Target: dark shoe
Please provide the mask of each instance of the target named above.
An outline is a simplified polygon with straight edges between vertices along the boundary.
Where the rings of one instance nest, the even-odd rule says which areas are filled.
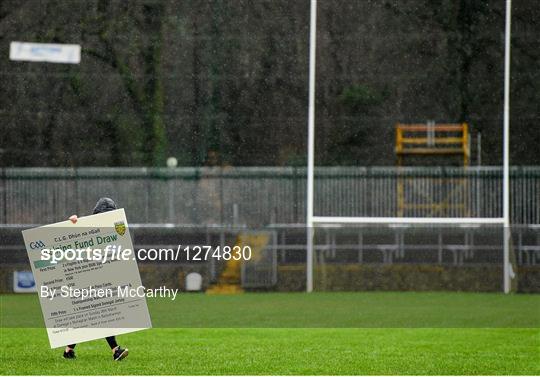
[[[76,357],[75,353],[73,349],[70,349],[68,352],[64,351],[63,356],[66,359],[75,359]]]
[[[128,349],[124,349],[119,346],[118,346],[115,351],[113,355],[113,360],[115,361],[119,361],[128,356]]]

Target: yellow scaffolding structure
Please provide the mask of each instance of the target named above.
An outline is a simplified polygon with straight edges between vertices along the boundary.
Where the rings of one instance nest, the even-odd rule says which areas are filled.
[[[235,255],[235,256],[226,261],[224,268],[219,277],[216,283],[211,285],[206,291],[207,294],[234,294],[243,293],[244,291],[242,287],[242,274],[241,270],[243,261]],[[261,258],[262,254],[269,243],[270,239],[270,235],[265,232],[243,232],[238,234],[235,246],[241,251],[245,246],[249,246],[252,254],[252,261]]]
[[[397,158],[397,164],[401,167],[404,163],[404,157],[413,155],[420,156],[462,156],[463,166],[468,166],[470,159],[470,147],[469,128],[467,123],[455,124],[436,124],[432,121],[425,124],[408,124],[396,123],[396,132],[395,151]],[[463,179],[459,180],[460,184],[443,200],[436,202],[430,198],[427,203],[407,203],[405,189],[406,179],[400,175],[398,179],[397,191],[398,203],[398,216],[403,218],[406,210],[412,209],[417,210],[429,210],[428,216],[447,216],[446,210],[457,208],[461,210],[463,216],[468,216],[467,195],[460,195],[463,203],[450,203],[452,197],[459,194],[459,188],[467,191],[467,185]],[[443,183],[448,180],[437,180]]]

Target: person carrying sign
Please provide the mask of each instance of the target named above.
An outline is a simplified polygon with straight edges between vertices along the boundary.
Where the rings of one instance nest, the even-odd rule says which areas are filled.
[[[118,345],[115,336],[111,336],[105,338],[112,351],[114,361],[119,361],[128,356],[128,348],[125,349]],[[108,198],[100,198],[96,204],[93,210],[93,215],[97,214],[115,210],[117,209],[116,203],[112,199]],[[76,344],[73,344],[66,346],[66,347],[62,356],[67,359],[72,359],[76,358],[74,350]],[[69,219],[72,223],[76,223],[78,219],[77,215],[72,215]]]

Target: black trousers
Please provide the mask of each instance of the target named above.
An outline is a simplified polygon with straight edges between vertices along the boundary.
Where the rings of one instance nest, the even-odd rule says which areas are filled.
[[[116,341],[115,336],[111,336],[105,338],[111,349],[113,349],[117,347],[118,345]],[[76,344],[72,344],[67,346],[72,349],[75,348]]]

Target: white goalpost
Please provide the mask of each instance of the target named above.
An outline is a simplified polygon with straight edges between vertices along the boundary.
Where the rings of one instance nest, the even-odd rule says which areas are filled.
[[[316,45],[317,0],[311,0],[310,17],[309,60],[309,94],[308,117],[308,140],[306,225],[307,229],[306,292],[313,292],[314,225],[335,224],[426,224],[449,225],[488,225],[499,224],[504,227],[503,264],[503,291],[509,294],[511,286],[510,245],[510,202],[509,155],[510,91],[510,58],[511,36],[511,0],[506,0],[505,25],[504,85],[503,150],[503,216],[495,218],[461,217],[358,217],[314,216],[313,206],[314,201],[315,111]]]

